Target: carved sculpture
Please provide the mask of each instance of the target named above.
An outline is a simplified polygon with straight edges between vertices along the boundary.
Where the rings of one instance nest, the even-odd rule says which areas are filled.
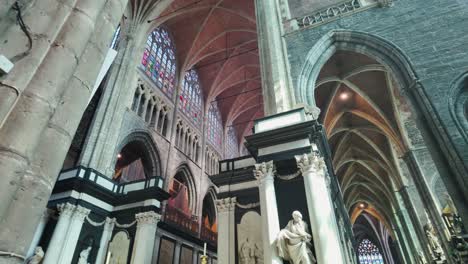
[[[78,264],[89,264],[88,260],[87,262],[91,249],[91,246],[88,246],[87,248],[81,251],[79,257]]]
[[[427,262],[422,252],[420,250],[418,253],[418,264],[427,264]]]
[[[263,261],[263,251],[261,247],[262,246],[259,246],[256,242],[254,252],[255,262],[256,260],[255,264],[261,264],[265,263]]]
[[[37,264],[41,263],[44,256],[44,252],[42,248],[42,247],[39,246],[35,248],[34,255],[31,257],[27,263],[30,264]]]
[[[255,250],[254,246],[249,239],[250,238],[246,238],[246,239],[242,244],[240,248],[239,256],[241,264],[255,264]]]
[[[425,232],[428,239],[428,242],[432,252],[434,259],[438,260],[442,259],[443,252],[439,242],[437,238],[434,234],[434,230],[431,222],[428,222],[424,227]]]
[[[311,245],[311,236],[308,232],[307,225],[302,219],[302,214],[298,211],[294,211],[292,214],[293,219],[289,221],[287,226],[279,232],[277,239],[276,244],[278,251],[279,256],[284,259],[288,261],[292,264],[309,264],[316,263],[315,257],[310,249]]]

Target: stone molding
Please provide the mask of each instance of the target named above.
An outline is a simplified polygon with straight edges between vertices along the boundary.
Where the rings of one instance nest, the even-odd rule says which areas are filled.
[[[310,175],[311,171],[314,175],[317,174],[326,175],[322,172],[324,172],[325,164],[323,157],[321,157],[318,153],[314,152],[306,154],[300,155],[295,156],[296,162],[298,167],[302,173],[303,176]]]
[[[269,161],[267,162],[263,162],[259,164],[255,164],[255,166],[254,175],[260,185],[264,180],[273,180],[274,175],[276,171],[273,161]]]
[[[153,225],[157,224],[160,220],[160,215],[152,211],[148,211],[148,212],[139,213],[135,215],[136,221],[137,221],[137,225],[144,225],[146,224]]]
[[[229,198],[220,199],[216,201],[216,204],[218,212],[222,213],[224,212],[233,211],[235,208],[237,202],[237,198],[235,197],[227,197]]]
[[[60,216],[68,216],[70,217],[73,213],[76,208],[76,206],[69,203],[62,203],[64,204],[59,204],[58,203],[57,208],[60,213]]]

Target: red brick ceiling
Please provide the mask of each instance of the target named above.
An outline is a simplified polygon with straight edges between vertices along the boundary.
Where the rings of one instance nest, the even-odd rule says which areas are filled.
[[[194,68],[198,71],[204,93],[205,109],[208,110],[210,103],[217,101],[221,112],[225,129],[234,124],[240,141],[243,136],[250,131],[253,123],[249,121],[263,116],[263,106],[257,38],[254,0],[175,0],[161,15],[158,22],[168,28],[174,39],[177,52],[177,60],[182,72]]]

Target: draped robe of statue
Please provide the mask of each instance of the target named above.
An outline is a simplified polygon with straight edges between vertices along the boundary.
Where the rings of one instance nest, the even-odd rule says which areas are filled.
[[[302,219],[302,215],[296,211],[292,214],[294,219],[289,221],[287,226],[279,232],[276,243],[279,256],[284,259],[291,262],[291,264],[311,264],[316,263],[316,261],[311,250],[310,251],[311,243],[311,235],[307,231],[307,225]]]

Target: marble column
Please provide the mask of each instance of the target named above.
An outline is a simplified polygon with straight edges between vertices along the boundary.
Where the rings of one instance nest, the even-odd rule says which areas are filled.
[[[152,260],[152,256],[156,237],[157,224],[160,219],[160,215],[152,211],[145,212],[136,214],[137,227],[131,262],[133,264],[150,264]]]
[[[178,241],[175,242],[174,258],[173,263],[179,263],[180,261],[181,247],[181,243]]]
[[[37,247],[39,243],[46,225],[48,222],[52,213],[54,211],[50,209],[46,209],[43,214],[37,227],[34,236],[27,254],[27,258],[31,257],[34,253],[35,248]]]
[[[69,227],[67,232],[66,237],[62,246],[62,252],[61,250],[59,261],[56,263],[65,264],[70,264],[72,260],[83,225],[86,217],[90,213],[90,209],[85,208],[79,205],[78,205],[75,210],[71,218]]]
[[[113,229],[115,224],[115,218],[106,218],[103,230],[100,241],[99,250],[96,259],[96,264],[104,264],[104,263],[106,259],[108,246],[110,240],[112,236]]]
[[[264,263],[278,264],[283,262],[277,253],[275,242],[278,234],[280,230],[274,182],[274,174],[275,170],[273,160],[268,162],[264,162],[260,164],[255,164],[255,170],[254,172],[258,182],[260,200],[262,235],[263,245]]]
[[[298,167],[301,171],[304,178],[304,182],[312,233],[316,254],[317,263],[333,263],[337,264],[344,263],[342,248],[339,241],[340,237],[337,231],[335,214],[333,204],[331,200],[327,177],[325,170],[326,166],[322,156],[321,158],[317,152],[295,156]]]
[[[230,197],[218,200],[217,199],[218,225],[218,237],[217,241],[218,257],[219,263],[228,264],[235,264],[235,251],[236,253],[235,244],[235,217],[234,217],[236,202],[236,197]]]
[[[51,239],[44,257],[43,264],[54,264],[58,263],[63,244],[64,243],[73,213],[76,208],[76,206],[69,203],[59,204],[57,207],[60,215],[59,216],[57,224],[55,228]]]

